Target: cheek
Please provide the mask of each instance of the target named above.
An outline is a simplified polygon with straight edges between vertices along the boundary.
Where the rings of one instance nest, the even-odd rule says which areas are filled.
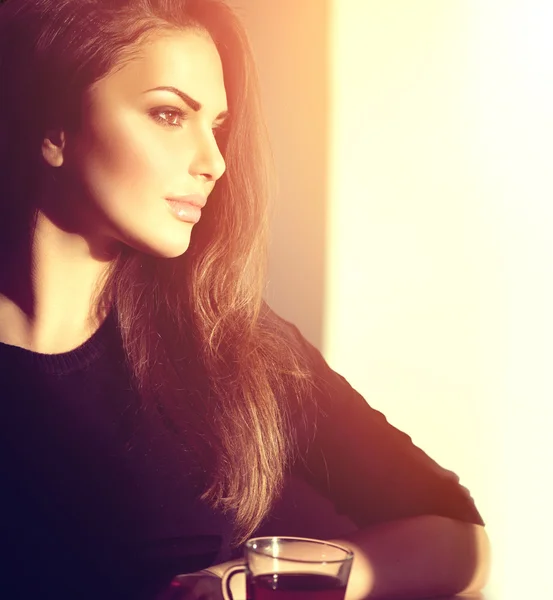
[[[164,170],[164,160],[169,158],[164,149],[149,142],[130,132],[122,132],[100,142],[91,157],[90,166],[90,177],[94,180],[103,179],[107,185],[115,187],[115,191],[124,192],[128,190],[135,192],[150,186],[154,186],[162,181],[165,175]]]
[[[173,192],[185,178],[185,151],[181,140],[177,140],[177,136],[163,131],[157,132],[152,127],[142,126],[113,127],[94,132],[88,141],[82,164],[85,183],[94,197],[103,203],[107,202],[129,201],[129,196],[137,201],[152,194],[162,196]]]

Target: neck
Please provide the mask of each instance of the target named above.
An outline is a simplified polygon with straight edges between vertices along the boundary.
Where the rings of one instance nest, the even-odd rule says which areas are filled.
[[[92,253],[89,243],[80,235],[62,230],[43,214],[39,212],[36,225],[30,239],[21,244],[19,250],[10,249],[10,256],[4,256],[3,264],[8,264],[9,268],[3,272],[0,282],[0,342],[22,347],[37,352],[52,354],[70,351],[83,343],[95,332],[106,315],[97,310],[96,299],[99,288],[113,258],[98,258],[98,252]]]

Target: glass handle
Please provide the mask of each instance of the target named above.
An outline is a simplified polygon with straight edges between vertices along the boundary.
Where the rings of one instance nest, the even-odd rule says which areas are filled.
[[[224,600],[235,600],[232,595],[230,587],[230,582],[233,576],[241,572],[246,572],[246,565],[238,565],[228,568],[223,575],[221,584]]]

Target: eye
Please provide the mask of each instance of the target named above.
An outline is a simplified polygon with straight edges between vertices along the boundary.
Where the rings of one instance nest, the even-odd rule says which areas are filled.
[[[187,119],[187,113],[177,108],[173,107],[169,108],[165,107],[163,108],[157,108],[149,111],[150,116],[158,123],[167,127],[180,127],[183,121]]]
[[[213,125],[212,130],[214,135],[216,139],[219,139],[223,137],[227,133],[228,133],[229,126],[228,128],[228,122],[224,122],[217,124]]]

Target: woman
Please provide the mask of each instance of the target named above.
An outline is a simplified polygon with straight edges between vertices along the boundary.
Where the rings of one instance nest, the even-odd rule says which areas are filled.
[[[108,598],[154,598],[176,574],[204,570],[220,576],[236,548],[259,527],[281,489],[286,473],[293,473],[316,487],[359,525],[360,530],[342,541],[357,552],[348,593],[350,597],[443,594],[482,587],[487,561],[487,543],[480,515],[454,475],[440,468],[351,389],[293,327],[277,317],[263,302],[267,183],[261,121],[252,58],[244,30],[228,6],[220,0],[7,0],[0,9],[0,225],[1,229],[0,342],[2,508],[2,597]]]

